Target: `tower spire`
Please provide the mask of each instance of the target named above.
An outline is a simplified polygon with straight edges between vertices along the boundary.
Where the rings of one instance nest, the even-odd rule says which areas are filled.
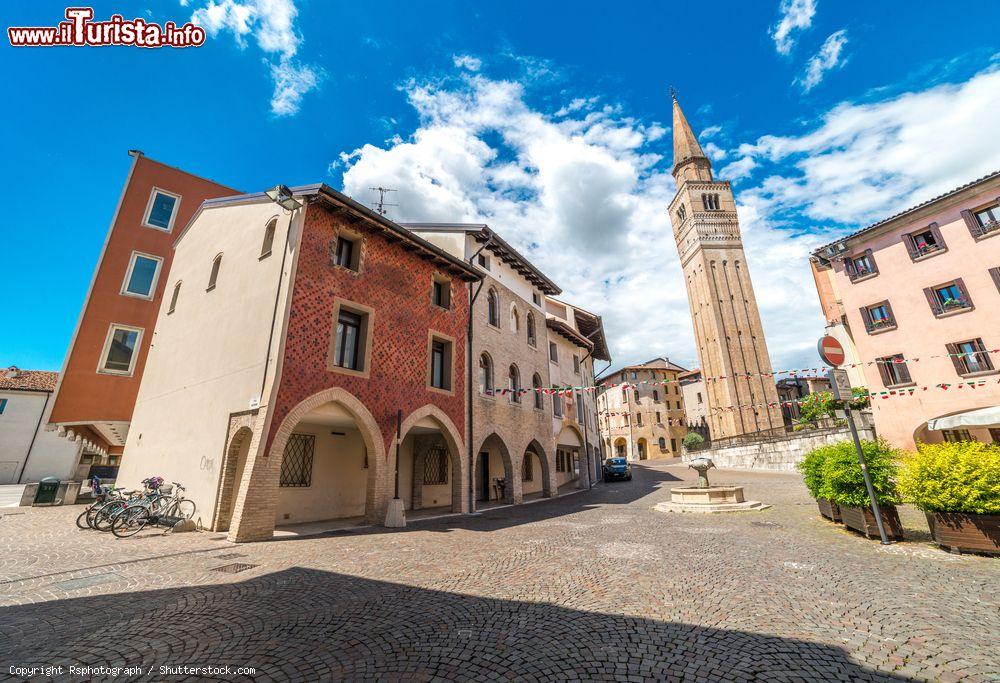
[[[678,181],[685,180],[701,180],[712,181],[711,165],[679,104],[675,90],[671,88],[673,112],[673,143],[674,151],[673,164],[673,175]]]

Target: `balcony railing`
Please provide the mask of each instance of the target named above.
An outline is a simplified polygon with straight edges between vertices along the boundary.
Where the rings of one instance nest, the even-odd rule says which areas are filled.
[[[977,237],[983,237],[998,231],[1000,231],[1000,221],[994,220],[973,229],[973,234]]]
[[[938,252],[944,249],[943,245],[939,244],[932,244],[928,243],[920,246],[914,246],[914,257],[921,257]]]
[[[892,329],[896,328],[896,323],[894,319],[890,318],[872,320],[870,323],[866,323],[866,330],[870,333]]]
[[[855,267],[849,270],[849,277],[852,282],[875,274],[877,271],[871,268],[855,266]]]
[[[965,309],[969,309],[972,307],[971,302],[965,299],[948,299],[941,303],[931,307],[935,316],[939,316],[956,311]]]

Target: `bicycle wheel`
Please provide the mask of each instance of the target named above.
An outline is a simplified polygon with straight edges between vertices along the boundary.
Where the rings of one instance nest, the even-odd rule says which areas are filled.
[[[86,529],[91,528],[87,520],[91,510],[91,506],[85,509],[76,519],[76,525],[81,529]]]
[[[86,523],[89,528],[96,529],[95,520],[97,515],[103,507],[105,505],[111,501],[105,501],[107,502],[98,503],[91,506],[86,512]]]
[[[94,523],[94,528],[103,532],[111,531],[111,526],[116,515],[126,508],[126,503],[123,501],[113,501],[102,507],[95,516]]]
[[[111,525],[111,529],[114,536],[121,538],[129,537],[141,531],[150,522],[150,515],[149,510],[142,506],[129,506],[116,515]]]
[[[194,502],[188,499],[179,499],[172,504],[169,509],[167,514],[170,516],[181,517],[185,519],[190,519],[195,515],[196,506]]]

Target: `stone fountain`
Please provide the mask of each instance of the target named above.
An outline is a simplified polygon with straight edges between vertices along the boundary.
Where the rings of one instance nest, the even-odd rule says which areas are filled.
[[[734,485],[725,486],[711,485],[708,478],[708,470],[715,467],[713,461],[706,456],[691,461],[688,466],[698,471],[699,481],[697,486],[671,488],[671,501],[657,504],[654,509],[664,512],[718,513],[761,510],[771,507],[758,501],[749,501],[745,500],[742,486]]]

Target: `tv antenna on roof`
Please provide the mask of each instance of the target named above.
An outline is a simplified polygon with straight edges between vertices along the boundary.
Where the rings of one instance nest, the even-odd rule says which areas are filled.
[[[386,207],[395,206],[399,205],[395,203],[389,203],[385,201],[387,192],[395,192],[398,190],[391,188],[380,187],[371,187],[368,189],[379,192],[379,198],[375,206],[376,212],[383,216],[387,215]]]

